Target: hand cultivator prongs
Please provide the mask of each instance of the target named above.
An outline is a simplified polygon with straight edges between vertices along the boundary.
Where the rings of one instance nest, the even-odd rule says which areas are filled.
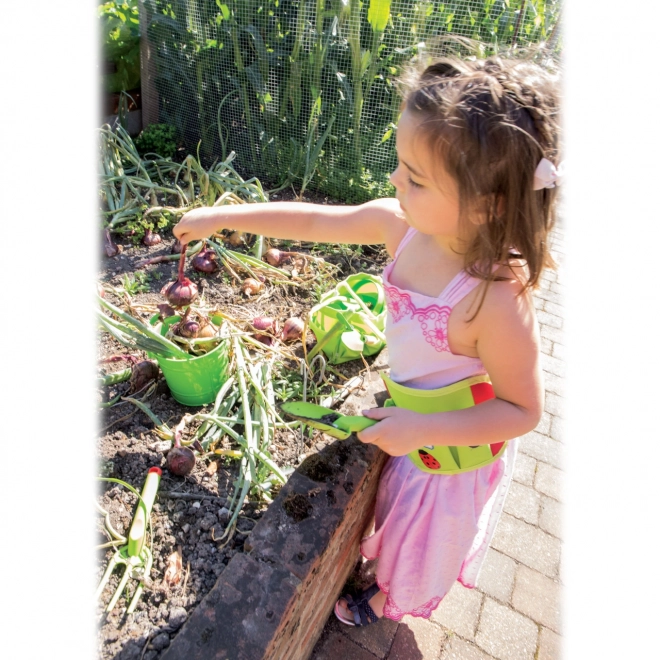
[[[119,564],[124,564],[126,568],[118,586],[106,609],[107,613],[113,609],[127,584],[130,578],[139,580],[138,585],[127,609],[127,613],[133,613],[144,587],[144,582],[150,572],[153,561],[153,556],[149,547],[146,543],[146,532],[150,514],[159,486],[162,470],[157,467],[151,467],[148,472],[128,536],[127,544],[118,548],[109,563],[96,591],[96,599],[100,597],[115,567]]]

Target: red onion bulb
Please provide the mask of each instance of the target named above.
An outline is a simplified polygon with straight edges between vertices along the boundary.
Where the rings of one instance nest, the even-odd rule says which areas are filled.
[[[219,268],[216,259],[216,252],[212,249],[204,249],[196,255],[191,261],[193,268],[199,272],[210,274],[216,272]]]
[[[187,447],[175,446],[167,453],[166,462],[166,468],[172,473],[178,476],[185,476],[191,472],[195,464],[195,456],[193,451]]]
[[[161,236],[157,233],[153,232],[149,229],[147,229],[143,238],[142,243],[147,246],[153,246],[158,244],[162,242]]]
[[[293,341],[301,338],[304,327],[304,321],[298,317],[290,317],[284,324],[282,332],[282,341]]]

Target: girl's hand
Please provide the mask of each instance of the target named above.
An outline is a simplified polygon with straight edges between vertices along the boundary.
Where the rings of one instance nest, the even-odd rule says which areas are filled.
[[[192,241],[209,237],[216,231],[220,229],[218,226],[218,209],[213,207],[202,207],[191,210],[184,214],[178,224],[174,226],[173,231],[174,236],[183,244],[188,244]]]
[[[363,411],[364,416],[374,420],[381,420],[357,434],[358,439],[365,443],[375,444],[388,454],[392,456],[403,456],[424,445],[423,434],[423,421],[424,415],[406,409],[395,407],[385,407],[383,408],[375,408]]]

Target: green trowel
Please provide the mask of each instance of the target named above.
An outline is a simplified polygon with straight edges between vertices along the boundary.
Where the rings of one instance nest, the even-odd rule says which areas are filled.
[[[346,416],[329,408],[305,402],[285,402],[279,407],[286,415],[340,440],[345,440],[353,433],[361,431],[373,425],[376,421],[363,416]]]

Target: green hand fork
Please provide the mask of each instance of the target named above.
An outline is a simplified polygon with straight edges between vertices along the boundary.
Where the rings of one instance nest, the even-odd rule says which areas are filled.
[[[139,580],[138,585],[127,609],[127,613],[132,613],[135,609],[144,587],[144,582],[150,572],[153,561],[153,556],[150,549],[146,544],[146,536],[147,524],[156,495],[159,487],[162,470],[157,467],[151,467],[148,472],[128,536],[127,543],[116,550],[108,565],[96,591],[95,598],[99,598],[116,566],[121,563],[125,566],[125,570],[117,588],[105,611],[110,612],[115,606],[130,578]]]
[[[345,440],[353,433],[359,432],[375,424],[376,421],[363,416],[347,416],[325,407],[305,402],[287,402],[280,405],[281,410],[288,416],[312,427],[320,430],[331,436],[340,440]]]

